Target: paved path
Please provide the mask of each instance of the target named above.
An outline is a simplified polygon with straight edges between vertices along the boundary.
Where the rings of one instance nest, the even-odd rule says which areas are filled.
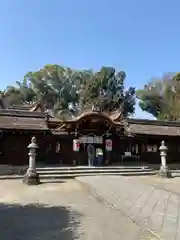
[[[77,179],[89,185],[93,188],[95,192],[105,199],[109,203],[113,205],[115,209],[120,210],[132,218],[132,219],[155,232],[165,240],[180,240],[180,194],[172,192],[171,190],[160,188],[160,180],[158,186],[153,185],[153,181],[149,179],[149,184],[145,181],[138,181],[139,178],[135,178],[112,177],[113,176],[106,177],[100,176],[102,177],[84,177]]]
[[[0,240],[49,240],[53,239],[70,240],[125,240],[155,240],[155,238],[142,228],[138,226],[121,213],[103,203],[99,202],[76,180],[68,180],[58,183],[48,183],[37,186],[29,186],[23,185],[21,181],[15,180],[1,180],[0,183]]]
[[[154,176],[133,176],[133,180],[135,180],[142,183],[143,182],[144,184],[153,185],[157,187],[157,188],[161,188],[173,193],[179,194],[180,196],[180,173],[173,173],[173,178],[161,178]],[[132,178],[130,177],[129,177],[130,179]]]

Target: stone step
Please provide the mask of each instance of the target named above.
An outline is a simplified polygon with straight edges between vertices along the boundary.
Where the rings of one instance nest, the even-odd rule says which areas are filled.
[[[129,171],[142,171],[144,170],[149,171],[148,167],[146,166],[90,166],[92,167],[86,166],[76,166],[65,167],[59,166],[55,166],[53,167],[37,167],[36,170],[41,174],[48,174],[59,173],[57,174],[64,173],[70,173],[74,172],[78,173],[89,172],[113,172],[120,171],[118,172]],[[26,170],[27,170],[28,166],[0,166],[0,175],[21,175],[25,174]]]
[[[145,171],[148,172],[153,170],[151,169],[144,169],[146,170],[138,169],[106,169],[100,168],[102,169],[98,168],[100,169],[73,169],[75,170],[71,169],[63,170],[60,169],[55,171],[54,169],[54,171],[50,170],[37,170],[37,171],[40,175],[57,174],[70,174],[77,173],[75,174],[97,173],[118,173],[139,172]]]
[[[0,175],[0,180],[10,180],[17,179],[21,179],[24,177],[21,175]]]
[[[142,171],[140,172],[126,172],[118,173],[120,172],[110,173],[106,172],[98,173],[93,172],[85,173],[75,173],[75,172],[70,174],[66,173],[62,174],[51,174],[43,175],[45,174],[40,174],[40,178],[41,180],[52,179],[57,179],[70,178],[74,178],[82,176],[98,176],[102,175],[121,176],[136,176],[151,175],[155,175],[156,173],[156,171]],[[5,176],[0,176],[0,180],[15,179],[21,179],[24,177],[21,175],[3,175]]]
[[[140,170],[144,169],[148,169],[148,166],[89,166],[91,167],[87,166],[83,166],[67,167],[58,167],[54,166],[56,167],[40,167],[42,168],[38,167],[36,168],[38,172],[39,171],[55,171],[59,170],[63,171],[72,170],[86,170],[93,169],[91,170],[98,169],[105,169],[109,170],[114,169],[136,169],[134,170],[142,169]]]
[[[109,172],[105,173],[104,172],[100,173],[94,173],[96,172],[89,173],[91,172],[87,173],[75,173],[67,174],[69,173],[63,174],[54,174],[44,175],[40,175],[40,178],[44,179],[49,178],[47,179],[53,178],[51,179],[55,178],[53,179],[62,178],[73,178],[81,176],[91,176],[108,175],[115,176],[119,175],[124,176],[130,176],[147,175],[153,175],[157,173],[154,171],[148,172],[142,171],[144,172],[130,172],[116,173],[118,172],[114,173],[107,173]]]

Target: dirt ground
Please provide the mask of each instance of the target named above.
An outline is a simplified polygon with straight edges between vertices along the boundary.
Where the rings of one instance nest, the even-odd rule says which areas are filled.
[[[121,239],[125,240],[154,239],[147,232],[138,226],[120,212],[98,201],[76,180],[69,180],[61,181],[58,183],[45,183],[38,186],[27,186],[18,180],[1,180],[0,183],[0,238],[2,240],[33,240],[37,239],[42,240],[58,239],[70,240],[75,239],[86,240],[112,240]]]

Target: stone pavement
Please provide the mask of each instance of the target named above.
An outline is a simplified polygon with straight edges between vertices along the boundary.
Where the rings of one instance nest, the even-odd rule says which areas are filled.
[[[143,182],[144,184],[153,185],[157,187],[158,188],[164,189],[173,193],[180,194],[180,186],[179,188],[180,180],[180,173],[173,173],[173,178],[162,178],[154,176],[133,176],[133,180],[135,180],[142,183]],[[132,178],[130,177],[129,177],[130,179]]]
[[[118,240],[120,239],[125,240],[155,240],[156,238],[134,223],[122,213],[111,207],[110,207],[103,203],[98,201],[76,180],[65,180],[58,183],[47,183],[36,186],[29,186],[23,185],[21,181],[17,180],[0,180],[0,240],[52,240],[60,239],[65,240]],[[96,183],[96,180],[92,182]]]
[[[164,179],[159,179],[159,181],[156,176],[147,178],[132,177],[128,178],[129,177],[107,176],[99,176],[95,177],[82,177],[77,179],[84,183],[90,186],[93,191],[94,192],[114,207],[114,209],[122,211],[124,213],[136,222],[140,224],[146,228],[151,230],[161,237],[161,239],[168,240],[180,240],[180,191],[179,192],[172,191],[172,186],[169,182],[175,180],[171,179],[168,180]],[[176,182],[179,183],[180,179],[176,178]],[[163,184],[163,180],[170,184]],[[155,181],[151,179],[153,178],[158,180]],[[171,186],[171,188],[166,186]],[[176,185],[176,187],[180,187]]]

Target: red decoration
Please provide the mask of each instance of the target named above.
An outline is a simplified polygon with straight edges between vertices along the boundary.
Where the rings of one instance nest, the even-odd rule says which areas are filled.
[[[106,151],[112,151],[112,140],[110,139],[106,139],[105,141],[105,145]]]
[[[78,152],[79,152],[80,148],[80,141],[78,139],[74,139],[73,142],[73,151]]]

